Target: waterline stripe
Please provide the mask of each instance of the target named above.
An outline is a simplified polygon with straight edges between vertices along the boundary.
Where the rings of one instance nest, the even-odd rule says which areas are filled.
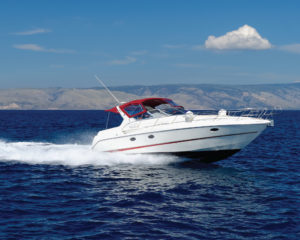
[[[191,141],[201,140],[213,138],[217,138],[231,136],[243,135],[247,134],[251,134],[258,133],[257,131],[252,131],[254,132],[249,132],[241,133],[231,134],[216,136],[212,136],[208,137],[198,138],[183,140],[168,142],[165,143],[161,143],[149,145],[140,146],[127,148],[112,150],[111,150],[107,152],[112,152],[125,151],[137,149],[151,147],[163,145],[165,145],[179,143]]]

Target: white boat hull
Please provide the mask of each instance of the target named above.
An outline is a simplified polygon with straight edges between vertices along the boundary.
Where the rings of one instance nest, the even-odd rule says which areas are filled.
[[[155,153],[166,154],[173,154],[190,157],[213,156],[228,156],[238,151],[243,148],[257,137],[268,125],[273,125],[270,120],[263,119],[265,112],[259,112],[253,116],[251,111],[246,115],[243,114],[229,115],[226,110],[221,109],[217,115],[197,115],[190,111],[186,111],[170,99],[164,98],[145,98],[131,101],[112,108],[106,111],[120,114],[123,120],[120,126],[113,128],[100,131],[95,137],[93,141],[92,148],[98,151],[111,152],[122,152],[132,154],[151,154]],[[212,161],[219,160],[219,157],[210,157],[207,161]]]
[[[95,137],[93,145],[93,149],[109,152],[121,152],[134,154],[141,153],[151,154],[149,153],[172,154],[189,157],[200,157],[214,155],[217,157],[218,155],[226,157],[238,151],[243,148],[256,138],[266,127],[270,122],[267,120],[255,120],[255,122],[245,123],[240,124],[240,123],[236,121],[229,125],[216,122],[216,125],[211,125],[207,126],[203,125],[199,126],[195,124],[186,125],[181,128],[168,129],[163,127],[149,128],[150,129],[145,128],[140,132],[135,130],[129,131],[119,136],[113,136],[113,131],[109,138],[108,134],[104,134],[105,130],[100,133],[98,138]],[[212,162],[219,158],[210,158]]]

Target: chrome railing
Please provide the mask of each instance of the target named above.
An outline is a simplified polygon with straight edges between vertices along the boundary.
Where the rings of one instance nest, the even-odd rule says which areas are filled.
[[[193,111],[195,117],[194,121],[206,121],[208,120],[213,121],[218,119],[225,118],[228,116],[236,117],[236,121],[243,117],[247,117],[267,120],[271,120],[271,125],[273,125],[273,114],[280,111],[277,109],[270,110],[268,109],[254,109],[246,108],[248,109],[234,110],[227,110],[225,115],[218,114],[219,111],[215,110]],[[129,123],[124,126],[122,130],[125,131],[142,127],[145,128],[150,128],[155,126],[175,123],[186,122],[185,117],[184,119],[185,114],[180,115],[175,115],[163,116],[155,118],[149,118],[153,120],[153,124],[150,124],[145,126],[141,126],[144,121],[147,121],[147,119],[138,119],[134,122]],[[203,118],[196,118],[198,116],[203,116]],[[165,120],[169,117],[169,121]],[[204,116],[210,116],[206,118]],[[132,125],[132,127],[129,126]]]
[[[231,116],[242,117],[249,117],[261,119],[269,119],[267,120],[273,119],[273,117],[275,110],[263,109],[244,109],[240,110],[231,110],[227,111],[227,115]]]

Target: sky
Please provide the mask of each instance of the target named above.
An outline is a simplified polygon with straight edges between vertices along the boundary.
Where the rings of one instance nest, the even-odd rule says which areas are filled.
[[[86,88],[99,86],[93,75],[97,74],[108,86],[133,85],[186,84],[256,84],[300,82],[300,1],[296,0],[279,1],[275,0],[157,0],[121,0],[97,1],[89,0],[57,1],[8,0],[0,2],[0,88],[42,88],[53,87]]]

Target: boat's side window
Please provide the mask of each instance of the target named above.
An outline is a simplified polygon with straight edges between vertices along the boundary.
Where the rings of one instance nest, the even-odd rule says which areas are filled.
[[[130,141],[135,141],[136,139],[137,138],[134,137],[130,138]]]

